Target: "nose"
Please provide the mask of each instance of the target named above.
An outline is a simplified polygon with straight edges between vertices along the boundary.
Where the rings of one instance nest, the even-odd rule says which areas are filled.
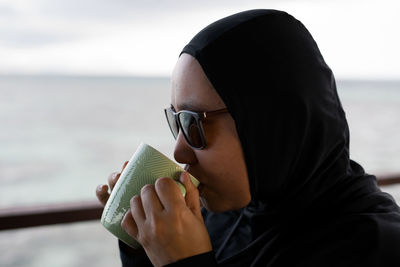
[[[186,141],[181,131],[178,135],[176,141],[174,152],[174,157],[177,162],[183,164],[187,164],[192,165],[196,163],[197,161],[196,155],[193,149]]]

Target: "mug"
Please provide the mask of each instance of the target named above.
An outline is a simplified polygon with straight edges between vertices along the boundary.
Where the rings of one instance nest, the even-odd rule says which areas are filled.
[[[140,194],[141,188],[147,184],[154,184],[158,178],[167,177],[174,179],[185,197],[186,192],[185,187],[178,181],[180,176],[184,169],[176,163],[160,152],[147,144],[141,143],[122,172],[112,191],[110,196],[104,208],[101,219],[101,224],[110,232],[126,244],[134,248],[139,248],[140,245],[133,237],[129,236],[121,226],[121,222],[125,214],[130,208],[130,199],[134,196]],[[196,187],[199,185],[199,181],[189,174],[191,180]]]

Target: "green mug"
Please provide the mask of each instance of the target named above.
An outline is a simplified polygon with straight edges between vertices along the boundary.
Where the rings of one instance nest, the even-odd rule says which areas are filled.
[[[125,243],[134,248],[139,248],[140,244],[133,238],[127,234],[121,226],[121,222],[125,214],[130,208],[130,199],[135,195],[139,195],[142,187],[147,184],[154,184],[157,179],[161,177],[168,177],[174,179],[178,185],[184,197],[186,193],[185,187],[178,181],[180,176],[184,169],[176,163],[149,145],[142,142],[124,169],[115,185],[111,194],[104,208],[101,219],[101,224],[110,232]],[[199,181],[190,175],[191,180],[196,187],[199,185]]]

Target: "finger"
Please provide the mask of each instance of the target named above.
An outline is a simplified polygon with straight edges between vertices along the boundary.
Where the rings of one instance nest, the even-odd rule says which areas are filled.
[[[129,161],[125,161],[125,163],[123,165],[121,172],[122,174],[122,172],[125,168],[127,165]]]
[[[108,178],[108,183],[111,191],[112,191],[115,185],[119,178],[121,173],[117,172],[114,172],[110,174]]]
[[[105,206],[110,195],[109,196],[108,190],[108,186],[104,184],[102,185],[97,186],[96,191],[96,196],[102,205]]]
[[[133,218],[138,228],[142,225],[146,219],[146,215],[144,211],[142,201],[140,196],[136,195],[130,199],[130,211]]]
[[[160,178],[156,180],[155,187],[155,189],[160,200],[162,204],[166,210],[173,209],[180,205],[185,205],[184,199],[181,191],[178,186],[174,180],[170,178],[164,177],[165,178]]]
[[[132,215],[131,210],[128,210],[128,211],[124,216],[123,220],[121,222],[121,227],[131,236],[136,239],[137,239],[138,233],[138,228]]]
[[[201,206],[198,189],[196,188],[190,178],[189,173],[185,171],[181,174],[180,178],[180,182],[185,186],[186,192],[185,201],[188,208],[198,217],[202,217],[201,212]]]
[[[111,174],[108,178],[108,183],[110,187],[111,192],[112,191],[120,176],[122,172],[125,168],[129,161],[125,161],[125,162],[122,167],[121,173],[119,172],[115,172],[111,173]]]
[[[144,186],[141,190],[141,199],[143,207],[144,213],[145,211],[146,216],[153,216],[158,213],[162,211],[164,209],[162,205],[155,189],[155,185],[149,184]]]

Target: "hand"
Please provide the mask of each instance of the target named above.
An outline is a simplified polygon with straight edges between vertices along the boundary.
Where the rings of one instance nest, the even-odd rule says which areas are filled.
[[[122,172],[126,166],[128,162],[127,160],[123,165],[121,172],[114,172],[109,175],[108,180],[108,185],[106,184],[102,184],[97,186],[96,191],[96,195],[98,199],[103,206],[105,206],[110,194],[119,178]],[[110,188],[110,193],[108,192],[108,188]]]
[[[169,178],[161,178],[156,181],[155,185],[147,185],[142,188],[140,195],[134,196],[130,202],[130,209],[126,214],[121,224],[127,233],[138,241],[143,247],[147,255],[154,266],[162,266],[187,257],[207,252],[212,250],[211,242],[201,214],[200,207],[199,193],[197,189],[191,181],[187,172],[183,172],[180,178],[186,189],[186,195],[184,199],[179,188],[173,180]]]

